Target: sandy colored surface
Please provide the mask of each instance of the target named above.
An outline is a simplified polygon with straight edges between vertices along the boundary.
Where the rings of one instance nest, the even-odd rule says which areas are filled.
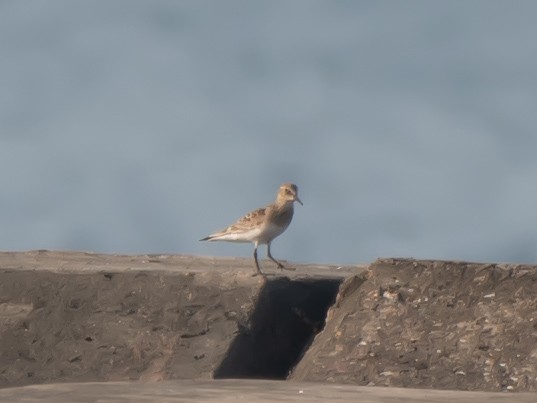
[[[241,259],[159,255],[122,256],[72,252],[0,252],[0,387],[0,401],[100,401],[104,402],[151,401],[307,401],[416,402],[537,401],[537,394],[521,394],[537,391],[537,270],[536,266],[394,259],[383,259],[366,266],[293,265],[297,270],[281,272],[268,261],[262,262],[268,278],[254,277],[252,259]],[[254,379],[288,379],[280,382]]]
[[[268,402],[341,403],[345,402],[378,403],[496,403],[504,402],[519,403],[533,403],[537,400],[534,394],[524,394],[423,390],[415,389],[389,388],[282,381],[240,380],[190,381],[167,381],[159,383],[129,383],[119,382],[40,385],[0,390],[0,402],[16,402],[84,403],[95,402],[117,403],[138,402],[204,402],[211,403],[216,402],[225,403],[244,402],[261,403]]]
[[[25,252],[0,252],[0,270],[26,270],[80,273],[84,272],[95,273],[110,271],[114,272],[137,271],[165,271],[169,273],[187,272],[192,273],[206,272],[212,270],[222,273],[232,272],[236,275],[241,276],[255,273],[253,258],[210,257],[202,256],[150,254],[140,255],[115,255],[73,251],[59,251],[38,250]],[[298,264],[280,260],[297,269],[296,271],[280,271],[269,259],[259,259],[263,271],[272,276],[284,275],[292,278],[313,276],[346,277],[352,274],[366,269],[367,264],[353,265]],[[260,280],[255,277],[251,280]]]

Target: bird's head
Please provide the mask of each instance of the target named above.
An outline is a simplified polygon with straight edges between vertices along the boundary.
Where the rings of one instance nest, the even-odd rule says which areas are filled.
[[[298,189],[296,185],[291,183],[285,183],[280,186],[278,193],[277,199],[279,203],[297,202],[303,205],[302,201],[298,198]]]

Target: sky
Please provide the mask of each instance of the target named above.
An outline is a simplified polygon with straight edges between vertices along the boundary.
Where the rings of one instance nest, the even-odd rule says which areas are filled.
[[[296,206],[293,224],[271,246],[274,257],[291,261],[345,264],[369,262],[379,257],[397,257],[531,263],[537,262],[537,158],[537,46],[536,3],[532,1],[316,1],[125,1],[0,1],[0,143],[0,250],[60,249],[113,253],[162,253],[251,257],[252,245],[202,243],[197,240],[228,225],[248,211],[271,203],[281,182],[296,182],[304,206]]]

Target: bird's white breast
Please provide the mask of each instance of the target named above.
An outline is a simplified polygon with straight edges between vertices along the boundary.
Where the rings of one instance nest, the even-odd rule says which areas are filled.
[[[257,238],[257,240],[261,243],[267,243],[271,241],[278,236],[284,232],[288,226],[289,225],[280,226],[273,224],[267,224],[260,233]]]

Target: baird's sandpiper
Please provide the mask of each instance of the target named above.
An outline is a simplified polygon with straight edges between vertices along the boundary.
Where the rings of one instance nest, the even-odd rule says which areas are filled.
[[[272,240],[284,232],[291,222],[293,215],[295,201],[303,204],[299,198],[297,186],[291,183],[285,183],[280,186],[275,201],[266,207],[257,209],[245,215],[233,224],[221,231],[212,234],[199,241],[254,242],[254,256],[255,266],[257,271],[254,275],[260,274],[263,275],[259,267],[257,256],[257,249],[260,244],[267,244],[267,256],[282,269],[295,270],[286,267],[281,263],[272,257],[270,248]]]

